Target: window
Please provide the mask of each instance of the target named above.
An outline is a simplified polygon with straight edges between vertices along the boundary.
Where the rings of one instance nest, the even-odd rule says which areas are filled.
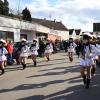
[[[2,38],[7,40],[8,39],[12,40],[13,42],[14,38],[14,33],[12,32],[0,31],[0,40]]]

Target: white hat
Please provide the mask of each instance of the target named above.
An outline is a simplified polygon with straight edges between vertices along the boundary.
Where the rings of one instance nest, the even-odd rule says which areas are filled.
[[[28,41],[24,38],[23,38],[20,40],[26,42]]]
[[[89,33],[84,33],[83,35],[82,33],[83,39],[92,39],[92,35]]]
[[[34,39],[32,40],[37,42],[39,40],[36,39]]]
[[[6,44],[6,41],[3,39],[0,40],[0,41],[5,44]]]
[[[82,35],[88,35],[86,36],[92,37],[92,35],[88,32],[87,32]]]
[[[96,35],[93,34],[92,36],[93,38],[97,38]]]
[[[100,34],[99,36],[96,37],[99,38],[100,38]]]

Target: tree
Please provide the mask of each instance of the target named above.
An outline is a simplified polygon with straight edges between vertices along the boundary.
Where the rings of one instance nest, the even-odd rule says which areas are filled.
[[[6,0],[4,0],[4,2],[1,0],[0,1],[0,14],[5,15],[9,15],[9,2]]]
[[[3,2],[4,1],[0,0],[0,14],[3,14]]]
[[[3,5],[3,15],[9,15],[9,2],[6,0],[4,0]]]
[[[30,11],[26,8],[22,11],[22,14],[23,20],[31,21],[32,20]]]

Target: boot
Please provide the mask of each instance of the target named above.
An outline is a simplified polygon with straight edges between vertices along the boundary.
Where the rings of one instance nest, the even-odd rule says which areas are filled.
[[[90,79],[87,79],[86,86],[85,88],[88,89],[90,84]]]
[[[49,57],[47,57],[47,61],[50,61]]]
[[[26,64],[22,63],[23,69],[23,71],[26,67]]]
[[[5,72],[4,69],[0,69],[2,70],[2,74],[1,72],[2,76]]]
[[[83,82],[85,86],[86,83],[86,75],[83,76]]]
[[[69,59],[72,63],[73,59],[72,56],[71,58],[70,56]]]
[[[35,60],[34,62],[34,67],[38,66],[37,65],[37,62]]]
[[[95,68],[94,66],[91,70],[92,77],[95,73]]]

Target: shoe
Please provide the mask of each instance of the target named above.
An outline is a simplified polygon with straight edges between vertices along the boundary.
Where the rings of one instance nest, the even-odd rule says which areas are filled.
[[[83,80],[84,86],[87,82],[86,79],[86,75],[83,76]]]
[[[34,62],[34,67],[38,66],[37,65],[37,62],[35,60]]]
[[[85,88],[88,89],[90,85],[90,79],[87,79],[86,85]]]
[[[26,67],[26,64],[22,63],[23,69],[23,71]]]
[[[4,69],[0,69],[2,70],[2,74],[1,72],[2,76],[5,72]]]
[[[73,59],[72,56],[71,58],[70,56],[69,59],[72,63]]]
[[[50,58],[48,56],[47,61],[50,61]]]

